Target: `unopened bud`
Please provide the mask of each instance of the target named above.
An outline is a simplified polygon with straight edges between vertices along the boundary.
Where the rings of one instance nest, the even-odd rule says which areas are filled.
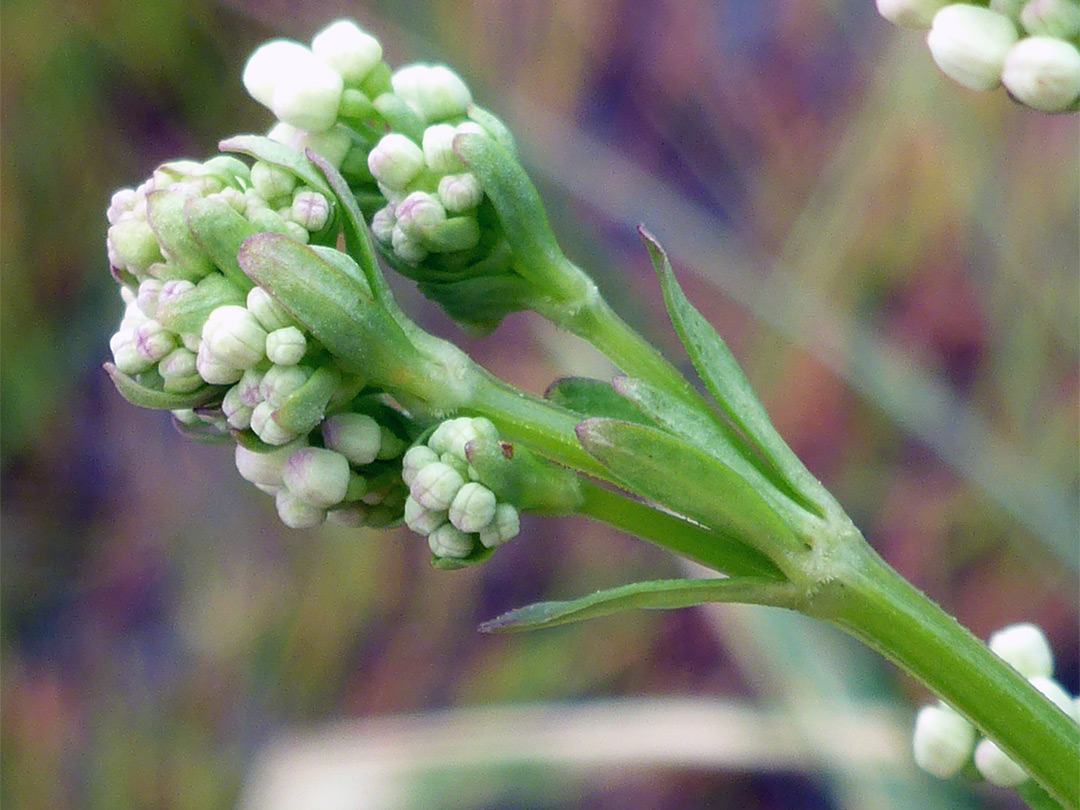
[[[111,261],[116,265],[131,272],[137,276],[143,275],[152,264],[163,260],[157,237],[147,221],[132,217],[122,219],[109,228],[107,238]]]
[[[259,393],[264,401],[274,408],[280,407],[289,395],[300,389],[307,381],[311,375],[310,369],[295,365],[274,365],[262,376],[259,386]]]
[[[292,221],[300,225],[310,232],[318,232],[326,226],[330,218],[331,209],[330,204],[326,197],[314,190],[306,189],[297,192],[292,200],[291,213]]]
[[[468,556],[473,548],[473,540],[470,535],[454,527],[450,522],[441,524],[428,535],[429,548],[436,557],[464,558]]]
[[[388,246],[392,245],[392,236],[394,227],[396,224],[396,218],[393,207],[388,205],[377,211],[372,217],[370,223],[370,229],[375,240],[384,246]]]
[[[314,506],[293,495],[288,489],[282,489],[275,494],[275,504],[281,521],[290,528],[299,529],[312,528],[324,522],[327,513],[324,509]]]
[[[135,330],[130,328],[117,331],[110,339],[110,347],[116,368],[124,374],[137,374],[148,370],[152,364],[139,354],[135,337]]]
[[[267,444],[277,446],[287,444],[298,438],[298,434],[285,428],[274,418],[275,408],[271,403],[265,401],[260,403],[253,409],[250,420],[250,427],[261,440]]]
[[[457,132],[456,128],[449,124],[437,124],[425,128],[422,144],[426,164],[431,171],[441,174],[464,171],[464,165],[453,151],[453,142]]]
[[[1057,38],[1046,36],[1032,36],[1017,42],[1010,50],[1005,59],[1002,74],[1002,80],[1010,94],[1019,101],[1035,109],[1047,112],[1059,112],[1071,108],[1080,98],[1080,52],[1075,45]]]
[[[495,548],[505,543],[509,540],[517,536],[520,531],[520,519],[518,511],[512,504],[504,503],[497,505],[494,516],[490,523],[479,531],[480,542],[487,548]]]
[[[1069,717],[1075,721],[1080,720],[1075,711],[1075,705],[1073,699],[1058,682],[1049,677],[1032,677],[1028,679],[1032,685]]]
[[[976,733],[971,723],[951,709],[943,706],[926,706],[919,711],[916,720],[913,738],[913,752],[916,765],[942,780],[956,775],[970,758],[975,747]]]
[[[173,350],[158,363],[158,371],[167,383],[171,379],[178,379],[198,377],[195,353],[183,347],[178,347]]]
[[[428,465],[438,461],[438,454],[426,445],[416,445],[408,450],[404,455],[402,461],[402,478],[406,486],[411,487],[419,471]]]
[[[934,60],[942,71],[955,81],[973,90],[990,90],[999,84],[1006,55],[1018,37],[1015,25],[1009,18],[988,9],[963,3],[954,3],[943,8],[935,15],[927,42]]]
[[[416,500],[410,496],[405,500],[404,511],[404,521],[411,530],[423,536],[428,535],[447,521],[448,514],[446,510],[430,510],[420,505]]]
[[[256,485],[270,487],[284,487],[282,474],[285,464],[294,451],[301,447],[302,443],[298,442],[295,444],[281,447],[269,452],[262,453],[254,452],[237,443],[235,451],[235,462],[240,475],[246,480]]]
[[[432,228],[446,220],[446,211],[436,197],[425,192],[419,191],[409,194],[395,209],[395,214],[397,218],[397,226],[408,236],[415,239],[420,239],[425,231]]]
[[[221,385],[235,383],[242,377],[244,370],[234,366],[222,360],[212,352],[208,343],[204,340],[198,347],[196,363],[199,374],[205,381],[211,384]]]
[[[340,503],[345,497],[350,478],[349,462],[342,454],[322,448],[306,447],[298,450],[291,455],[284,466],[282,473],[284,484],[293,495],[312,505],[325,509]]]
[[[436,428],[429,440],[429,446],[441,453],[450,452],[465,460],[465,446],[470,442],[480,439],[486,439],[492,441],[498,441],[498,432],[491,420],[481,417],[461,417],[444,421]]]
[[[421,241],[407,233],[400,225],[394,225],[391,236],[391,244],[395,256],[406,263],[417,264],[427,257],[428,251]]]
[[[925,28],[929,26],[936,12],[946,4],[949,0],[876,0],[877,9],[880,15],[894,24],[902,27],[913,28]]]
[[[251,168],[250,177],[253,189],[261,199],[271,206],[278,202],[291,198],[298,181],[295,175],[284,168],[262,161],[257,161]]]
[[[472,100],[470,91],[462,78],[444,65],[415,64],[400,69],[393,74],[391,81],[394,92],[403,99],[428,123],[464,116]]]
[[[339,20],[330,25],[314,37],[311,48],[316,57],[340,74],[345,82],[350,85],[359,85],[368,74],[382,58],[382,47],[378,40],[362,30],[350,20]]]
[[[209,345],[209,350],[221,361],[240,369],[246,369],[253,366],[265,357],[266,332],[255,316],[243,306],[235,305],[225,305],[212,311],[202,329],[202,338],[204,345]]]
[[[230,427],[239,430],[246,430],[250,425],[253,408],[242,401],[242,387],[239,383],[229,389],[223,397],[221,408]]]
[[[160,280],[149,278],[142,281],[138,287],[136,302],[140,311],[150,318],[154,317],[158,303],[158,300],[163,284]]]
[[[133,333],[137,352],[142,359],[150,364],[156,363],[170,353],[176,346],[176,337],[155,320],[147,320],[138,325]]]
[[[984,739],[975,747],[974,758],[975,765],[981,775],[989,782],[1000,787],[1014,787],[1028,780],[1028,774],[995,743],[989,739]]]
[[[295,322],[287,312],[263,289],[257,286],[248,291],[246,302],[246,306],[268,333],[289,326],[296,326]]]
[[[420,147],[407,137],[397,133],[390,133],[382,138],[371,151],[368,157],[368,166],[371,173],[381,184],[396,190],[404,189],[420,172],[425,167],[424,154]]]
[[[483,192],[479,182],[473,174],[467,172],[459,174],[448,174],[440,179],[437,191],[438,198],[449,213],[460,213],[476,207],[483,200]]]
[[[381,439],[381,430],[379,424],[370,416],[354,413],[339,413],[328,418],[321,424],[321,430],[326,447],[340,453],[354,465],[361,466],[369,464],[375,460],[379,452]]]
[[[449,508],[456,494],[466,481],[458,471],[443,463],[437,461],[423,467],[415,477],[410,487],[411,496],[424,507],[433,510],[443,510]]]
[[[280,365],[296,365],[304,356],[307,349],[307,343],[304,335],[297,327],[289,326],[269,333],[266,338],[266,356],[272,363]]]
[[[1075,0],[1028,0],[1021,10],[1019,18],[1021,24],[1027,32],[1034,35],[1054,37],[1061,39],[1071,39],[1080,34],[1080,3]]]
[[[992,651],[1012,666],[1026,678],[1045,677],[1051,676],[1053,671],[1053,661],[1051,648],[1040,627],[1030,623],[1021,623],[1006,627],[990,636],[988,644]]]
[[[496,507],[495,494],[481,484],[474,482],[464,484],[455,496],[449,508],[448,517],[451,523],[460,530],[468,533],[477,532],[489,524],[495,515]]]
[[[301,44],[286,40],[273,40],[262,45],[254,51],[247,61],[242,76],[243,83],[249,94],[260,103],[270,109],[273,101],[274,90],[284,76],[298,69],[296,67],[312,57],[311,52]]]

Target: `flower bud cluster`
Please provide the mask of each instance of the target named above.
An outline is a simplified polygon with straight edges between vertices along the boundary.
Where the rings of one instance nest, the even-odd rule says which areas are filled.
[[[259,452],[237,443],[235,454],[236,466],[242,477],[264,492],[273,496],[280,519],[290,528],[309,528],[320,524],[329,516],[351,525],[386,526],[400,521],[407,492],[400,479],[402,454],[408,444],[397,426],[391,427],[368,413],[345,411],[330,416],[308,434],[265,452]]]
[[[279,121],[268,136],[299,149],[312,148],[338,167],[354,188],[373,199],[383,198],[385,205],[372,205],[371,229],[380,248],[400,266],[415,267],[432,254],[456,254],[471,251],[482,241],[477,211],[485,197],[479,183],[452,150],[455,136],[467,133],[490,136],[488,129],[469,119],[473,96],[463,79],[444,65],[412,64],[392,72],[382,60],[380,43],[348,20],[339,20],[314,37],[310,49],[296,42],[277,40],[264,44],[251,55],[244,72],[244,82],[251,95],[273,111]]]
[[[913,738],[913,751],[916,764],[938,778],[948,778],[957,775],[970,761],[987,782],[1004,787],[1014,787],[1028,780],[1028,774],[991,740],[986,738],[980,740],[973,725],[944,703],[922,707],[917,716]],[[1036,625],[1025,623],[1009,626],[994,634],[989,641],[990,649],[1012,666],[1074,721],[1080,722],[1080,705],[1052,678],[1053,668],[1052,652],[1042,631]]]
[[[479,547],[496,548],[517,535],[520,529],[518,510],[511,503],[499,502],[494,492],[478,480],[477,472],[470,464],[466,453],[469,443],[479,440],[498,441],[498,432],[489,419],[462,417],[442,422],[433,432],[426,443],[413,446],[403,456],[402,479],[410,490],[404,505],[404,521],[414,531],[427,537],[431,551],[437,557],[466,558]]]
[[[1080,110],[1080,0],[990,0],[989,4],[947,3],[940,0],[876,0],[881,15],[900,26],[929,29],[927,43],[934,61],[946,75],[968,88],[981,91],[993,90],[1002,84],[1014,99],[1037,110],[1048,112],[1066,112]]]

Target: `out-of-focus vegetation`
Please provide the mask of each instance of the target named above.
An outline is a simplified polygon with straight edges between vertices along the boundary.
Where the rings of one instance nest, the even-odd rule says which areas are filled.
[[[279,526],[271,502],[238,479],[228,450],[183,442],[163,415],[127,406],[99,368],[121,308],[104,256],[105,208],[115,187],[138,184],[163,159],[211,154],[219,137],[266,127],[264,111],[243,95],[239,72],[250,49],[272,35],[303,38],[346,13],[381,36],[391,62],[446,60],[510,123],[544,193],[559,236],[625,314],[680,362],[634,224],[645,220],[669,248],[694,300],[727,337],[789,441],[846,506],[884,557],[981,636],[1017,619],[1040,622],[1059,651],[1059,679],[1077,692],[1076,516],[1078,465],[1078,136],[1076,118],[1043,116],[954,86],[936,72],[919,40],[876,18],[870,0],[608,0],[331,3],[7,0],[2,7],[2,365],[2,727],[0,802],[14,808],[232,807],[255,752],[291,726],[456,706],[623,695],[763,696],[791,707],[826,689],[828,701],[849,701],[853,688],[902,706],[926,696],[875,658],[844,658],[843,678],[820,676],[825,639],[729,614],[723,634],[700,612],[630,615],[525,636],[482,638],[474,625],[513,605],[675,572],[675,563],[650,548],[577,520],[527,520],[523,534],[485,566],[459,574],[432,571],[422,541],[405,532],[291,531]],[[518,773],[476,801],[486,807],[817,808],[849,806],[888,781],[876,774],[765,776],[696,770],[558,783]],[[526,315],[511,317],[492,338],[462,341],[491,370],[537,393],[556,375],[610,370],[568,338]],[[446,318],[401,283],[402,298],[429,328],[460,338]],[[1009,800],[986,791],[978,802],[1002,808]]]

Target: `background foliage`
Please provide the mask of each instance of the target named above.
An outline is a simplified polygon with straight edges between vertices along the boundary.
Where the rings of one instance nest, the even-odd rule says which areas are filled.
[[[1077,692],[1078,264],[1078,140],[1076,118],[1031,114],[999,94],[970,94],[937,73],[917,35],[890,28],[866,0],[651,0],[286,3],[269,0],[162,2],[7,0],[2,4],[2,531],[2,800],[16,808],[232,807],[256,752],[284,729],[327,721],[513,702],[669,695],[752,700],[799,715],[810,704],[844,712],[869,699],[905,710],[925,696],[910,682],[821,629],[787,622],[767,611],[628,615],[519,637],[479,637],[474,625],[513,605],[675,572],[675,563],[648,547],[577,520],[527,520],[523,535],[482,568],[454,574],[431,571],[421,539],[406,534],[281,528],[268,499],[238,479],[228,450],[182,442],[164,417],[123,403],[99,368],[122,307],[106,270],[104,210],[112,189],[137,183],[165,158],[209,156],[221,136],[266,128],[269,117],[241,91],[240,68],[254,45],[276,34],[305,39],[332,19],[348,14],[383,38],[391,64],[443,59],[468,78],[477,96],[511,123],[566,247],[632,321],[681,363],[635,224],[643,220],[666,243],[693,299],[726,336],[789,442],[833,491],[888,560],[981,636],[1015,619],[1040,622],[1057,648],[1059,679]],[[840,773],[833,763],[802,770],[755,767],[611,771],[552,781],[543,769],[496,773],[479,798],[448,775],[417,787],[415,807],[828,808],[902,789],[939,805],[1005,807],[1008,799],[983,791],[974,800],[915,776],[903,762],[894,773]],[[604,361],[530,316],[512,316],[492,338],[461,340],[491,370],[536,393],[561,373],[608,374]],[[429,329],[462,338],[442,314],[401,283],[401,296]]]

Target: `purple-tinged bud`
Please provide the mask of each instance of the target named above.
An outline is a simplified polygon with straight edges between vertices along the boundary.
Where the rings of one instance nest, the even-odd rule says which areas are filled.
[[[305,447],[294,452],[287,461],[282,472],[283,481],[288,489],[293,495],[314,506],[325,509],[344,501],[350,479],[349,461],[343,455],[330,450],[312,447]]]
[[[314,190],[306,189],[296,192],[292,200],[291,211],[292,221],[300,225],[310,232],[316,232],[322,230],[329,221],[331,209],[330,204],[325,196]]]
[[[137,294],[136,302],[140,311],[150,318],[154,317],[158,303],[158,298],[164,283],[159,280],[151,278],[147,278],[140,283]]]
[[[472,174],[467,172],[459,174],[448,174],[440,179],[437,191],[438,198],[449,213],[461,213],[472,209],[479,205],[483,198],[483,191],[477,178]]]
[[[139,198],[134,189],[128,188],[124,188],[117,191],[112,195],[109,206],[106,213],[108,222],[114,224],[124,217],[131,214]]]
[[[156,363],[170,353],[176,346],[176,336],[164,328],[161,324],[154,320],[147,320],[138,325],[134,332],[134,338],[139,356],[145,361],[151,364]]]
[[[238,395],[243,403],[249,407],[253,408],[264,400],[260,388],[263,373],[254,368],[245,371],[241,379],[237,384],[239,391]]]
[[[397,133],[390,133],[382,138],[370,152],[368,158],[368,168],[379,183],[396,190],[404,189],[420,172],[425,167],[424,154],[420,147],[407,137]]]
[[[370,416],[356,413],[339,413],[328,418],[321,424],[321,430],[326,447],[343,455],[354,465],[361,466],[369,464],[377,458],[381,441],[381,432],[379,424]]]
[[[396,224],[396,218],[393,207],[388,205],[377,211],[372,217],[370,223],[370,229],[375,240],[384,246],[391,246],[393,229]]]
[[[141,373],[148,370],[152,364],[139,354],[134,329],[123,329],[111,335],[110,346],[116,368],[123,373],[131,375]]]
[[[246,430],[250,425],[253,408],[244,403],[241,396],[242,388],[240,382],[228,390],[223,398],[221,407],[229,426],[237,430]]]
[[[417,264],[427,257],[428,251],[419,240],[410,235],[399,225],[395,225],[392,231],[392,247],[395,256],[406,263]]]
[[[411,530],[425,537],[446,522],[448,513],[444,510],[436,511],[426,509],[410,496],[405,500],[404,511],[404,521]]]
[[[408,450],[404,455],[402,461],[402,478],[406,486],[411,487],[419,471],[428,465],[438,461],[438,454],[426,445],[416,445]]]
[[[438,225],[446,220],[446,211],[436,197],[426,192],[419,191],[409,194],[395,209],[395,214],[397,218],[397,226],[407,235],[415,239],[420,239],[425,231]]]
[[[274,365],[262,376],[259,387],[259,393],[262,399],[273,408],[281,407],[289,396],[305,384],[310,377],[312,372],[308,368],[295,365]]]

